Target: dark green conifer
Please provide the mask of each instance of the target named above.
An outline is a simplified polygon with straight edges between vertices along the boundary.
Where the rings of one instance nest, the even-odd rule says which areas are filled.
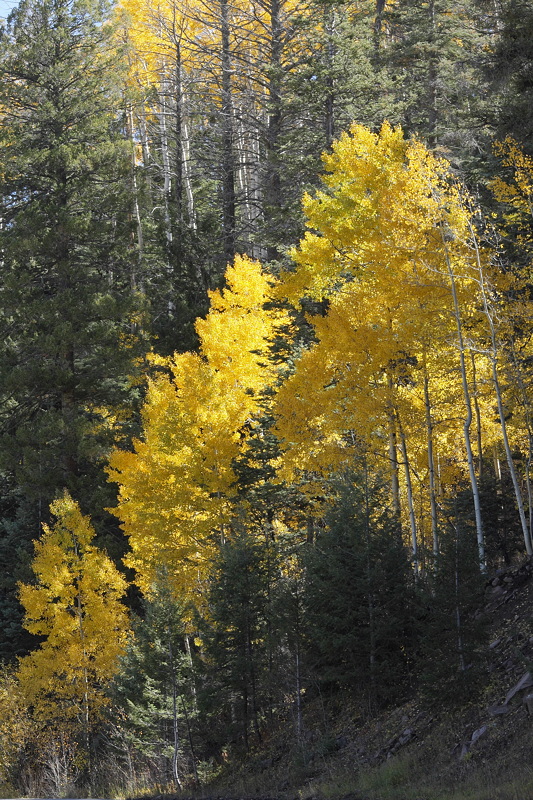
[[[0,161],[2,176],[1,284],[0,411],[1,430],[0,459],[5,469],[15,472],[18,485],[45,508],[56,490],[65,486],[79,497],[80,483],[104,459],[110,440],[102,409],[114,409],[125,400],[136,341],[131,270],[129,202],[127,197],[129,153],[121,132],[120,53],[114,49],[104,4],[74,0],[24,0],[10,17],[0,36],[0,103],[2,110]]]
[[[138,345],[139,304],[133,289],[129,187],[130,152],[123,135],[120,82],[122,56],[113,42],[106,3],[91,0],[23,0],[0,31],[0,104],[2,119],[0,134],[0,252],[0,467],[18,510],[11,509],[5,520],[11,531],[16,524],[19,547],[39,536],[53,496],[66,487],[97,520],[113,498],[102,468],[114,438],[121,435],[124,407],[133,400],[130,381]]]
[[[218,744],[240,741],[248,751],[252,735],[256,742],[261,740],[261,717],[266,704],[264,689],[268,667],[267,646],[269,607],[269,581],[273,554],[271,544],[257,539],[237,525],[235,532],[221,547],[214,565],[209,593],[209,606],[203,634],[206,672],[202,697],[203,709],[213,728],[211,735],[218,736]]]
[[[383,489],[374,480],[370,486],[366,475],[357,475],[353,481],[342,486],[339,499],[326,517],[326,527],[318,534],[316,545],[308,554],[305,593],[305,623],[307,635],[307,658],[317,681],[325,687],[349,689],[374,708],[400,697],[406,686],[414,643],[414,599],[412,579],[407,553],[398,535],[398,527],[392,512],[388,510]]]
[[[517,139],[529,155],[533,154],[533,9],[529,0],[506,0],[501,7],[500,18],[496,20],[500,31],[489,61],[491,78],[496,92],[494,96],[495,104],[497,133],[500,138],[510,135]]]
[[[163,574],[148,600],[144,601],[144,619],[134,618],[134,632],[114,687],[115,698],[126,714],[126,738],[137,753],[140,762],[143,758],[153,765],[152,780],[157,783],[173,782],[181,788],[183,778],[198,780],[192,727],[196,712],[193,666],[187,633],[185,608],[173,598],[168,582]]]
[[[458,703],[479,694],[484,684],[481,678],[486,640],[486,620],[482,614],[485,578],[480,572],[474,532],[471,492],[467,489],[458,492],[446,507],[446,526],[440,536],[440,553],[436,568],[424,587],[424,612],[421,618],[420,654],[418,664],[422,694],[436,706]]]

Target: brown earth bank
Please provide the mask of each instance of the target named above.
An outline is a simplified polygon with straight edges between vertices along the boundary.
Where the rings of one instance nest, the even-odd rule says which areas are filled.
[[[214,783],[193,794],[149,796],[141,800],[335,800],[531,800],[533,795],[533,560],[501,570],[487,581],[484,612],[489,621],[490,635],[487,650],[488,667],[477,698],[452,709],[446,707],[431,712],[417,697],[371,718],[350,698],[341,694],[329,699],[315,699],[306,705],[303,734],[295,744],[294,722],[290,720],[271,731],[263,744],[245,757],[228,759]]]

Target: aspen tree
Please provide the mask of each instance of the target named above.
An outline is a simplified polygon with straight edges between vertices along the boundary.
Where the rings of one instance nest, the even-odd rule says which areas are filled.
[[[138,586],[148,595],[162,565],[167,569],[169,580],[179,600],[196,599],[204,586],[209,563],[218,543],[223,540],[232,512],[231,501],[236,492],[233,464],[243,445],[242,429],[261,409],[261,390],[274,380],[275,369],[267,364],[266,353],[273,335],[286,318],[274,309],[266,310],[271,280],[263,273],[259,263],[238,256],[226,272],[227,288],[210,293],[211,309],[205,320],[197,320],[196,327],[201,343],[200,353],[175,354],[172,358],[155,360],[166,370],[150,380],[143,412],[143,438],[135,441],[133,452],[116,451],[110,459],[110,478],[119,484],[119,504],[116,513],[133,549],[126,562],[136,570]]]
[[[316,404],[320,433],[310,446],[327,457],[325,432],[342,444],[342,430],[355,427],[369,442],[387,421],[392,482],[393,487],[398,464],[397,445],[401,448],[414,553],[417,537],[406,430],[402,419],[417,400],[418,368],[430,348],[437,349],[447,362],[457,352],[460,381],[453,380],[452,397],[462,391],[464,405],[463,440],[474,501],[480,565],[485,563],[483,528],[470,436],[472,413],[470,378],[466,356],[470,346],[464,335],[465,321],[474,335],[484,335],[483,320],[475,303],[478,296],[477,265],[468,243],[469,213],[449,177],[447,164],[432,157],[418,141],[406,142],[401,131],[385,124],[378,136],[356,124],[335,143],[332,154],[325,156],[325,189],[303,199],[310,230],[292,253],[297,268],[285,274],[279,290],[295,303],[303,296],[329,300],[328,314],[312,319],[318,341],[299,362],[295,373],[280,392],[280,434],[285,440],[289,459],[291,437],[284,418],[291,419],[290,395],[300,382],[308,396],[300,401],[308,406]],[[430,374],[424,402],[427,417],[430,383],[437,383],[438,376]],[[433,499],[433,536],[435,540],[435,503]],[[426,423],[426,434],[433,436],[434,428]],[[311,374],[313,358],[321,365]]]
[[[92,726],[107,703],[105,690],[118,668],[118,660],[125,647],[128,630],[127,612],[121,602],[126,590],[126,581],[107,556],[92,543],[95,533],[87,517],[82,515],[77,504],[66,494],[52,503],[50,509],[56,520],[50,527],[45,524],[43,538],[35,543],[35,556],[32,565],[36,583],[20,585],[20,600],[25,609],[25,625],[30,632],[45,637],[40,647],[20,661],[18,675],[22,692],[37,719],[51,723],[55,720],[64,719],[79,726],[87,738]]]
[[[507,174],[492,181],[490,186],[502,209],[502,218],[498,229],[501,237],[499,250],[507,272],[511,271],[513,275],[511,291],[514,299],[513,305],[506,304],[504,312],[506,330],[503,345],[506,355],[503,367],[507,385],[508,402],[512,405],[514,413],[508,427],[514,427],[514,441],[525,439],[521,444],[527,453],[525,479],[529,510],[528,528],[529,536],[533,536],[533,489],[531,479],[531,466],[533,462],[533,434],[531,396],[531,379],[529,367],[531,352],[531,338],[529,321],[531,317],[531,301],[529,295],[529,272],[533,251],[531,237],[531,224],[533,217],[533,159],[510,135],[494,144],[494,150]],[[512,264],[511,268],[506,264],[509,260]]]

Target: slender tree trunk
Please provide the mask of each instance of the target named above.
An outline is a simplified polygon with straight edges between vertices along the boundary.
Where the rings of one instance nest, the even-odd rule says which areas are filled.
[[[172,719],[173,741],[173,747],[172,770],[173,778],[178,788],[181,790],[182,786],[179,773],[179,751],[180,747],[178,719],[178,691],[176,675],[176,668],[171,640],[169,640],[168,648],[169,654],[169,664],[171,672],[172,690],[172,707],[173,715]]]
[[[427,370],[427,366],[424,359],[424,392],[425,414],[427,436],[428,454],[428,466],[430,497],[431,526],[432,536],[432,545],[434,561],[434,565],[436,566],[439,554],[438,517],[436,495],[435,464],[434,458],[433,431],[434,425],[431,410],[431,405],[429,391],[429,380]]]
[[[189,636],[185,635],[184,639],[185,649],[191,672],[191,689],[193,701],[193,708],[196,713],[198,709],[197,702],[197,692],[196,683],[194,677],[195,674],[194,669],[192,654]]]
[[[531,405],[528,392],[524,381],[521,367],[518,361],[513,341],[511,343],[511,357],[514,370],[514,377],[520,391],[528,436],[528,450],[525,475],[529,514],[528,523],[530,540],[533,536],[533,502],[531,474],[531,469],[533,458],[533,429],[532,422]]]
[[[137,237],[137,271],[135,268],[135,261],[133,258],[130,275],[131,286],[132,290],[138,289],[143,290],[142,267],[144,252],[144,244],[141,215],[139,201],[139,193],[137,177],[137,171],[134,132],[133,110],[130,103],[126,109],[127,129],[128,137],[131,143],[131,182],[133,209],[133,215]]]
[[[270,0],[270,32],[271,42],[268,89],[267,162],[267,184],[265,194],[267,213],[279,218],[282,206],[281,201],[281,183],[279,157],[279,140],[281,132],[282,112],[281,78],[282,74],[281,58],[282,54],[282,33],[280,0]],[[276,260],[279,256],[279,251],[277,245],[269,244],[267,251],[267,260]]]
[[[458,298],[455,274],[443,230],[441,229],[442,240],[453,303],[454,317],[456,325],[459,354],[461,381],[466,413],[463,425],[463,430],[471,488],[473,496],[479,562],[481,571],[485,573],[487,569],[485,551],[485,543],[478,483],[475,472],[473,454],[470,436],[470,431],[472,420],[472,405],[468,381],[465,356],[466,348],[464,341],[462,321]]]
[[[473,400],[476,423],[476,435],[478,454],[478,478],[481,482],[483,475],[483,459],[482,436],[481,414],[478,400],[477,381],[477,376],[475,360],[475,355],[471,350],[472,381],[473,387]]]
[[[180,697],[184,714],[186,723],[190,750],[193,769],[194,778],[197,785],[199,785],[199,778],[197,768],[197,760],[193,741],[192,732],[189,715],[187,710],[187,706],[184,699],[181,694]]]
[[[175,209],[175,217],[180,238],[178,243],[179,261],[183,261],[183,246],[182,242],[184,223],[184,208],[183,151],[183,99],[182,80],[181,47],[178,39],[175,43],[174,69],[175,75],[174,100],[175,104],[174,119],[174,176],[174,189],[173,193]]]
[[[435,6],[434,0],[429,0],[428,7],[429,23],[430,37],[429,35],[428,74],[427,97],[428,119],[428,133],[427,138],[429,147],[434,148],[437,143],[437,122],[438,118],[437,97],[438,73],[438,66],[439,54],[437,50],[436,37],[437,28]]]
[[[370,558],[370,510],[367,463],[365,459],[365,468],[364,472],[365,484],[365,528],[366,550],[367,606],[369,639],[369,681],[371,697],[373,704],[376,700],[377,691],[376,688],[376,628],[372,572],[372,566]]]
[[[455,614],[456,630],[457,650],[459,661],[459,667],[461,672],[465,672],[466,666],[464,655],[464,648],[462,622],[462,618],[459,597],[460,582],[459,569],[459,532],[458,528],[454,526],[455,534],[455,581],[454,585],[455,593]]]
[[[396,418],[392,402],[393,385],[392,378],[389,374],[388,379],[388,386],[390,399],[387,410],[389,462],[391,479],[391,486],[392,502],[394,514],[397,520],[399,530],[401,533],[401,511],[400,496],[399,469],[397,449],[397,437]]]
[[[230,39],[230,10],[228,0],[221,0],[220,4],[221,24],[221,36],[222,94],[222,204],[224,255],[226,263],[233,262],[235,254],[236,220],[235,167],[233,132],[234,122],[234,114],[232,92],[232,61]]]
[[[296,732],[298,744],[302,739],[303,725],[302,706],[302,686],[301,663],[301,637],[300,614],[300,604],[298,594],[298,587],[296,587],[296,615],[295,638],[295,661],[296,705]]]
[[[89,676],[87,667],[89,655],[86,649],[84,619],[84,614],[82,604],[81,590],[78,584],[75,602],[80,647],[82,655],[82,665],[83,696],[82,703],[83,731],[85,742],[86,755],[88,760],[88,768],[89,776],[92,776],[92,764],[90,734],[90,713],[89,690]],[[77,544],[75,547],[76,558],[80,557]],[[79,572],[77,581],[81,580],[81,575]]]
[[[184,118],[183,123],[182,148],[183,176],[185,188],[187,203],[188,223],[191,230],[196,231],[198,226],[194,196],[192,186],[192,182],[190,162],[191,161],[189,128],[186,120]],[[185,105],[185,98],[182,103]]]
[[[383,15],[385,8],[386,0],[375,0],[375,14],[373,28],[373,37],[374,53],[376,57],[380,55],[381,45],[381,39],[383,24]]]
[[[326,63],[326,89],[325,112],[325,125],[326,147],[330,148],[334,140],[335,134],[335,87],[334,83],[335,45],[336,9],[334,5],[328,6],[324,5],[324,26],[326,34],[326,43],[325,47]]]
[[[415,514],[413,494],[410,464],[407,450],[405,434],[397,411],[396,416],[400,438],[401,449],[404,469],[409,515],[411,534],[412,547],[413,567],[415,578],[417,581],[419,573],[418,542],[416,518]]]
[[[162,78],[162,85],[159,94],[160,110],[158,115],[159,121],[159,131],[161,147],[161,154],[163,174],[163,215],[166,241],[167,243],[167,258],[170,259],[170,252],[173,239],[173,235],[170,211],[171,177],[171,160],[168,130],[168,104],[167,100],[168,90],[168,82],[164,76]],[[170,267],[170,261],[167,266]]]
[[[255,675],[255,667],[253,653],[253,649],[250,630],[248,628],[247,635],[247,647],[250,675],[252,711],[252,717],[253,727],[257,737],[258,742],[262,742],[262,738],[259,725],[256,678]]]
[[[515,468],[509,441],[498,371],[498,359],[499,345],[494,317],[494,312],[489,300],[487,283],[482,266],[476,232],[470,223],[470,232],[475,254],[478,273],[478,280],[481,291],[483,303],[483,311],[489,325],[491,345],[490,352],[490,358],[493,381],[495,391],[503,441],[510,473],[514,489],[523,535],[526,551],[529,556],[533,555],[533,550],[529,528],[526,519],[522,494]]]
[[[243,738],[246,752],[249,752],[249,739],[248,735],[249,723],[249,712],[248,679],[246,674],[243,677],[242,698],[243,710]]]

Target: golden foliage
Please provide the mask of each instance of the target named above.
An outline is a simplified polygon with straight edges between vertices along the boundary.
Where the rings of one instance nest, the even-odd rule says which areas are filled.
[[[35,543],[35,555],[32,566],[37,583],[20,585],[20,600],[25,609],[25,626],[30,632],[46,637],[40,647],[20,661],[18,675],[22,692],[37,718],[52,719],[57,717],[74,718],[87,723],[106,702],[103,690],[115,673],[119,657],[124,649],[128,632],[127,612],[120,601],[126,590],[126,581],[106,555],[92,544],[95,533],[87,517],[82,515],[77,504],[66,494],[53,502],[50,508],[57,521],[50,527],[45,525],[43,538]]]
[[[33,725],[28,708],[20,689],[14,670],[4,666],[0,672],[0,785],[9,781],[10,775],[15,768],[26,743],[33,739],[34,735]]]
[[[422,486],[428,475],[428,434],[426,406],[429,401],[434,449],[465,471],[463,420],[465,412],[458,357],[459,347],[452,281],[458,301],[461,324],[469,331],[466,346],[476,352],[477,382],[475,388],[470,364],[469,379],[482,415],[485,445],[500,435],[493,414],[494,396],[490,388],[489,365],[482,352],[488,337],[486,321],[480,311],[479,266],[490,275],[490,254],[478,246],[479,264],[473,243],[472,216],[469,199],[451,176],[448,163],[434,157],[419,141],[405,139],[402,131],[385,123],[378,135],[355,123],[323,158],[326,169],[323,189],[303,200],[309,230],[292,255],[296,268],[284,274],[276,292],[296,304],[305,296],[320,300],[328,298],[327,314],[311,317],[317,341],[298,360],[295,371],[279,391],[276,403],[278,418],[277,430],[285,450],[283,474],[288,480],[307,472],[323,474],[350,466],[362,446],[380,468],[388,468],[390,433],[401,425],[406,435],[412,464]]]
[[[116,451],[110,459],[110,478],[119,484],[119,505],[115,511],[132,547],[126,563],[135,569],[139,586],[147,595],[161,568],[165,568],[177,595],[184,599],[195,598],[202,587],[216,540],[220,538],[231,517],[231,500],[236,490],[232,463],[242,447],[243,429],[260,407],[262,389],[273,380],[274,371],[268,360],[268,347],[278,327],[286,321],[283,314],[265,308],[270,292],[270,281],[257,262],[238,256],[226,275],[226,289],[210,293],[211,308],[205,320],[198,320],[196,325],[201,344],[200,354],[186,353],[157,361],[169,370],[151,379],[143,412],[143,439],[134,441],[134,452]]]

